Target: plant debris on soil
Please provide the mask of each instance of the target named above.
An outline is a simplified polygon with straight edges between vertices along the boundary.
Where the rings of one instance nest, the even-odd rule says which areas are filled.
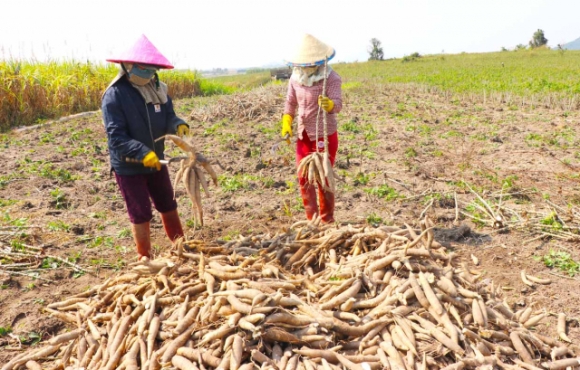
[[[481,290],[487,305],[492,293],[483,282],[494,281],[494,293],[516,312],[528,307],[551,314],[537,325],[536,332],[558,339],[553,314],[566,314],[568,335],[574,343],[580,338],[577,321],[579,315],[577,290],[580,187],[580,143],[579,112],[541,107],[514,106],[508,102],[473,103],[448,94],[434,94],[415,86],[344,82],[344,107],[339,117],[339,151],[335,169],[342,180],[336,183],[336,216],[338,228],[370,226],[381,228],[407,224],[404,229],[418,229],[425,216],[433,220],[435,235],[448,254],[454,253],[467,265],[475,266],[481,276],[475,291]],[[46,314],[47,306],[83,292],[91,292],[112,276],[129,273],[136,256],[124,203],[109,170],[106,136],[98,113],[22,131],[14,131],[0,136],[2,166],[0,176],[0,363],[6,363],[20,353],[37,350],[38,344],[74,327]],[[249,92],[225,97],[197,98],[175,101],[175,109],[181,117],[191,117],[191,141],[198,152],[217,162],[218,187],[210,185],[204,198],[204,226],[199,228],[185,189],[176,189],[176,197],[187,237],[212,246],[218,240],[240,240],[275,233],[304,218],[296,177],[294,149],[282,142],[274,155],[269,149],[279,140],[280,122],[286,87],[270,86]],[[172,248],[156,214],[151,224],[155,257],[166,257]],[[551,280],[551,285],[525,283],[529,276]],[[170,157],[181,156],[181,151],[168,142],[166,154]],[[524,337],[523,345],[538,357],[537,347]],[[397,279],[409,277],[403,266]],[[451,363],[452,356],[444,355],[441,363]],[[170,163],[172,179],[179,168]],[[236,267],[240,261],[220,261]]]
[[[218,97],[213,104],[200,107],[192,111],[190,115],[190,120],[194,122],[216,122],[225,119],[236,121],[240,123],[249,122],[256,122],[271,121],[277,117],[281,118],[283,111],[285,99],[285,88],[279,87],[275,88],[269,87],[256,88],[249,91],[230,95],[225,95]]]

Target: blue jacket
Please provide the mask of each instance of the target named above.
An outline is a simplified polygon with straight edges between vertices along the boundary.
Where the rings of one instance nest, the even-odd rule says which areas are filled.
[[[154,140],[166,134],[176,134],[177,126],[186,123],[175,114],[170,96],[167,103],[160,105],[157,110],[153,104],[147,104],[137,89],[133,87],[126,77],[122,77],[106,91],[102,99],[102,106],[103,120],[108,139],[108,143],[111,165],[114,171],[120,175],[132,175],[153,173],[157,169],[144,167],[142,163],[128,163],[126,157],[141,162],[147,153],[154,149],[159,159],[163,159],[164,145],[164,139],[154,143]]]

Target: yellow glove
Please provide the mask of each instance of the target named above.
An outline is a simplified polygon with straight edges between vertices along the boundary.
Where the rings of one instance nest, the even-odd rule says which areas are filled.
[[[150,151],[144,158],[142,162],[145,167],[149,167],[156,168],[158,171],[161,170],[161,164],[159,161],[159,159],[154,151]]]
[[[326,112],[331,112],[334,107],[334,103],[330,98],[320,95],[318,98],[318,105],[323,108]]]
[[[287,135],[291,138],[293,134],[292,131],[292,127],[293,117],[288,114],[284,114],[282,118],[282,127],[281,136],[284,137]]]
[[[177,132],[178,136],[183,137],[183,136],[187,136],[189,133],[189,127],[185,124],[179,124],[177,128]]]

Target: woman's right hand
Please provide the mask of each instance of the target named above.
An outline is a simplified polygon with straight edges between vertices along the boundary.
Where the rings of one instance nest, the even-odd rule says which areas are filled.
[[[282,127],[281,136],[284,138],[287,134],[289,138],[293,136],[292,131],[292,127],[293,117],[288,114],[284,114],[282,118]]]
[[[146,154],[143,160],[143,164],[145,167],[149,167],[156,168],[158,171],[161,170],[161,164],[158,157],[154,151],[150,151],[150,152]]]

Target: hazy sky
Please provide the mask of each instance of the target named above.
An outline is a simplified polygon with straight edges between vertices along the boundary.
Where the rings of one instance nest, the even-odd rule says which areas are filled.
[[[367,49],[371,38],[378,38],[383,44],[385,58],[400,57],[417,51],[423,54],[498,51],[502,47],[511,48],[520,43],[527,44],[536,29],[543,29],[551,47],[580,37],[580,0],[352,0],[348,1],[304,0],[293,1],[263,0],[139,0],[1,0],[2,14],[0,22],[0,58],[60,58],[101,61],[130,45],[144,33],[177,68],[204,69],[222,67],[252,67],[283,61],[290,51],[288,46],[300,34],[308,32],[335,48],[337,53],[333,61],[365,61],[368,57]]]

